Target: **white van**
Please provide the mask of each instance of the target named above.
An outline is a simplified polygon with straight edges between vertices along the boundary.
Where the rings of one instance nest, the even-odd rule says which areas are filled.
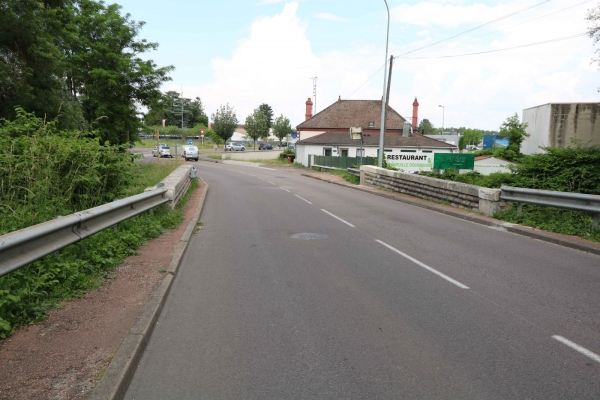
[[[197,147],[196,146],[188,145],[184,145],[183,147],[182,145],[183,151],[182,157],[186,160],[193,159],[198,162],[199,156],[199,152]]]

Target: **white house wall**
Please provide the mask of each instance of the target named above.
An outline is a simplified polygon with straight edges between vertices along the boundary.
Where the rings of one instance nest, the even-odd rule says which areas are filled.
[[[426,156],[427,159],[420,161],[411,160],[395,161],[393,162],[402,162],[408,166],[404,166],[400,169],[407,172],[427,171],[430,170],[433,163],[433,154],[438,153],[452,153],[452,148],[434,149],[424,149],[425,151],[430,150],[431,153],[424,152],[421,149],[417,150],[414,148],[386,148],[383,150],[393,150],[391,151],[385,151],[386,156],[391,155],[415,156],[416,155],[421,157]],[[360,146],[344,146],[322,145],[308,145],[305,144],[297,146],[297,162],[301,162],[303,166],[308,166],[309,155],[324,155],[324,149],[332,149],[336,146],[340,151],[340,155],[342,149],[348,149],[348,157],[356,157]],[[364,147],[365,153],[365,157],[378,157],[378,147]],[[407,150],[411,152],[402,152],[402,150]],[[431,163],[426,162],[429,158]],[[411,151],[416,150],[416,152]]]
[[[525,131],[531,135],[524,140],[521,146],[521,152],[524,154],[531,154],[543,152],[540,148],[540,146],[544,147],[549,146],[549,138],[551,114],[551,104],[547,104],[536,107],[530,108],[523,110],[522,122],[529,124]]]

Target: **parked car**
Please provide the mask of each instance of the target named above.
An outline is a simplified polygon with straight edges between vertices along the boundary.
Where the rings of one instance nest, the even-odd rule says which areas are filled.
[[[199,152],[197,147],[196,146],[188,145],[184,145],[183,147],[182,145],[183,151],[182,157],[186,160],[193,159],[198,162],[199,156]]]
[[[294,149],[295,149],[295,143],[290,143],[292,142],[288,143],[288,147]]]
[[[273,148],[271,144],[269,143],[260,142],[258,150],[272,150]]]
[[[166,145],[163,145],[159,146],[155,146],[152,152],[153,157],[157,157],[158,156],[163,157],[167,157],[172,158],[170,151],[170,147]]]
[[[232,147],[233,143],[231,142],[227,142],[224,147],[224,151],[232,151]]]
[[[232,149],[229,151],[245,151],[245,147],[242,145],[238,143],[232,142],[230,148]]]

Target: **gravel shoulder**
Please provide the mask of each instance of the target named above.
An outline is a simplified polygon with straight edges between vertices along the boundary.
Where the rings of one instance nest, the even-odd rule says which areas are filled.
[[[20,328],[11,337],[0,342],[0,399],[85,399],[91,394],[129,330],[139,318],[145,305],[161,282],[169,265],[175,248],[192,218],[207,188],[205,183],[199,180],[199,188],[192,195],[184,209],[184,222],[175,230],[167,232],[140,248],[137,255],[129,257],[113,272],[114,279],[107,280],[105,285],[78,298],[64,303],[64,308],[49,310],[49,318],[40,323]]]

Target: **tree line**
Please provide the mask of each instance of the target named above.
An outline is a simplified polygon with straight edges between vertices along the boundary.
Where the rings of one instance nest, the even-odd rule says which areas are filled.
[[[120,5],[91,0],[4,0],[0,8],[0,118],[15,119],[17,106],[48,120],[57,118],[60,129],[76,129],[114,144],[124,143],[129,136],[132,141],[142,124],[138,107],[152,107],[163,99],[159,87],[170,79],[168,73],[173,70],[172,66],[159,67],[151,60],[143,60],[140,55],[156,49],[159,45],[138,37],[144,23],[132,20],[130,14],[122,14]]]
[[[289,119],[282,114],[273,121],[273,110],[268,104],[264,103],[258,107],[246,118],[244,126],[248,135],[254,142],[254,146],[259,138],[267,138],[272,128],[273,135],[279,139],[280,144],[285,137],[292,132]],[[239,123],[234,108],[228,104],[220,106],[218,110],[211,116],[213,122],[212,129],[217,138],[226,141],[230,139]]]

